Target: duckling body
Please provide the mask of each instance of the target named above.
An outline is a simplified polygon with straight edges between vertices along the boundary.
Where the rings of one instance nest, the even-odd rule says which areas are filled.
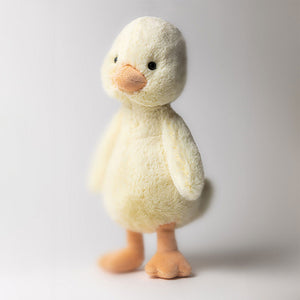
[[[199,213],[200,199],[193,201],[188,201],[180,194],[175,186],[171,176],[166,157],[166,152],[163,141],[163,123],[167,121],[170,122],[180,118],[172,109],[169,105],[156,108],[147,108],[136,105],[123,105],[116,117],[119,123],[118,133],[115,137],[114,147],[107,168],[102,188],[104,196],[105,205],[112,218],[126,228],[136,232],[153,232],[161,225],[176,222],[177,227],[182,226],[194,219]]]
[[[102,79],[104,88],[110,96],[121,101],[121,107],[108,128],[97,150],[91,172],[89,184],[92,190],[103,194],[105,205],[111,217],[125,228],[127,233],[127,247],[117,252],[108,253],[100,259],[99,264],[105,269],[112,272],[126,272],[139,268],[144,258],[143,233],[157,232],[157,252],[147,264],[145,270],[152,277],[169,278],[190,276],[192,268],[177,248],[175,236],[175,228],[180,227],[192,221],[200,214],[201,206],[200,198],[204,182],[204,175],[199,151],[188,128],[182,118],[174,112],[170,105],[180,94],[184,88],[186,77],[186,50],[184,38],[179,30],[167,21],[153,17],[142,17],[131,22],[121,31],[107,55],[102,66]]]

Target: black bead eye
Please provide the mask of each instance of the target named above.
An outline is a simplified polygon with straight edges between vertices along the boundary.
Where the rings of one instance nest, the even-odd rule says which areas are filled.
[[[114,63],[116,63],[118,59],[117,55],[114,59]]]
[[[151,70],[155,70],[156,68],[156,63],[151,61],[151,62],[148,63],[148,68]]]

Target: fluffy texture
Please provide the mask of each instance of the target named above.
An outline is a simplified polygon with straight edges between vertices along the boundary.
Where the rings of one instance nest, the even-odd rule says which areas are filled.
[[[147,106],[156,106],[166,104],[175,100],[184,88],[186,76],[186,51],[185,42],[181,33],[175,26],[159,18],[151,17],[141,17],[131,22],[124,28],[116,39],[104,62],[101,73],[104,88],[111,97],[116,98],[123,102],[133,102]],[[147,84],[142,90],[129,94],[119,89],[113,82],[114,75],[116,74],[121,65],[129,64],[142,73],[147,78]],[[148,63],[152,61],[156,63],[157,68],[153,70],[148,69]],[[114,61],[117,56],[117,62]]]
[[[157,252],[145,266],[145,272],[152,277],[157,277],[167,279],[178,277],[185,277],[191,275],[191,267],[187,261],[184,257],[178,250],[174,232],[175,224],[171,223],[172,224],[161,225],[157,230]]]
[[[90,180],[95,190],[103,191],[105,205],[112,218],[127,229],[138,232],[154,232],[159,225],[175,222],[177,227],[187,224],[199,215],[201,206],[200,196],[203,180],[203,172],[200,157],[195,144],[188,129],[183,121],[172,109],[169,105],[156,108],[149,108],[135,105],[123,105],[114,120],[111,127],[105,137],[96,156],[101,158],[96,163]],[[177,147],[173,147],[175,138],[178,143]],[[166,124],[170,124],[166,132]],[[196,161],[197,165],[191,165]],[[117,133],[116,128],[120,129]],[[188,201],[192,199],[196,201]]]
[[[144,75],[133,67],[129,65],[124,65],[119,68],[115,75],[113,79],[115,83],[121,91],[126,91],[124,92],[130,93],[138,91],[143,88],[144,88],[147,83],[147,81]]]
[[[120,100],[123,104],[108,129],[97,151],[90,178],[90,187],[95,191],[101,191],[104,196],[105,205],[111,217],[127,229],[136,232],[154,232],[160,225],[174,223],[179,227],[188,223],[201,214],[201,204],[200,197],[204,180],[204,176],[199,152],[189,130],[184,122],[172,109],[169,104],[179,96],[185,84],[186,68],[185,42],[179,30],[169,23],[159,18],[143,17],[135,20],[125,27],[117,38],[104,62],[102,73],[103,84],[108,94]],[[143,88],[135,91],[120,88],[116,79],[120,69],[127,65],[133,68],[145,76],[147,83]],[[121,81],[123,87],[134,85],[136,74],[129,68],[131,73],[126,73]],[[156,70],[151,70],[146,67],[150,61],[156,62]]]
[[[204,183],[204,176],[201,159],[198,149],[188,128],[185,124],[181,117],[174,113],[170,118],[165,118],[162,127],[162,138],[169,170],[174,184],[181,195],[188,200],[195,200],[200,197]]]
[[[106,270],[115,273],[119,273],[128,272],[133,270],[139,267],[142,263],[144,259],[144,249],[143,238],[142,234],[134,232],[127,231],[127,247],[123,249],[109,253],[103,256],[99,261],[99,265]]]
[[[120,130],[121,122],[121,113],[117,113],[112,120],[98,146],[94,155],[92,166],[88,182],[89,189],[94,192],[99,192],[101,191],[104,178],[108,163]]]

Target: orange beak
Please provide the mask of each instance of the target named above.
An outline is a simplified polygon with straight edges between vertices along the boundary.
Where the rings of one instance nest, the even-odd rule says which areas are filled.
[[[133,92],[141,90],[147,83],[147,81],[144,75],[139,71],[132,66],[128,64],[120,67],[116,72],[113,78],[113,81],[121,91],[132,93]]]

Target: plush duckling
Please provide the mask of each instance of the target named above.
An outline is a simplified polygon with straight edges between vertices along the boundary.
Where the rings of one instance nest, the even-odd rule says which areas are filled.
[[[104,255],[99,262],[104,269],[113,272],[127,272],[139,267],[144,259],[143,233],[157,232],[157,252],[147,264],[145,270],[152,277],[169,278],[190,276],[191,267],[184,257],[178,250],[174,230],[187,224],[199,216],[201,209],[200,197],[204,183],[204,175],[200,155],[189,129],[181,117],[171,108],[170,103],[178,97],[184,88],[186,77],[186,48],[184,39],[181,33],[176,27],[162,19],[154,17],[141,17],[133,21],[125,27],[116,39],[104,62],[102,69],[102,79],[105,90],[111,97],[119,99],[122,104],[107,130],[96,152],[90,178],[90,186],[94,191],[103,193],[106,208],[112,218],[127,230],[127,248]]]

